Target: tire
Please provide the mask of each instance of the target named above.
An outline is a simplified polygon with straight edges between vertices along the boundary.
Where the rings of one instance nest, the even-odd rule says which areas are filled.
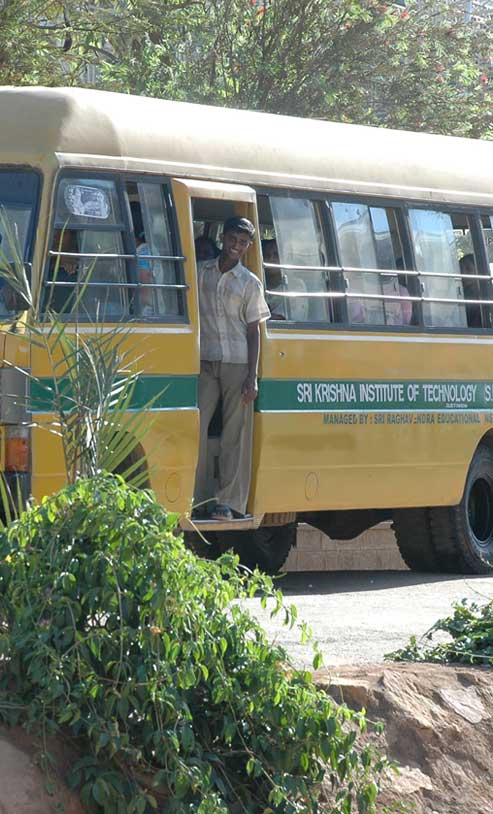
[[[151,486],[144,449],[138,442],[121,463],[115,468],[114,473],[122,476],[130,484],[142,489],[150,489]],[[131,470],[129,476],[128,471]]]
[[[430,520],[435,547],[442,571],[450,573],[475,574],[487,574],[493,572],[493,450],[481,444],[477,449],[470,466],[462,500],[458,506],[450,507],[438,507],[430,509]]]
[[[221,552],[221,549],[217,542],[216,533],[212,532],[208,532],[203,536],[196,532],[184,531],[184,541],[186,546],[190,549],[198,556],[202,557],[203,559],[214,560],[218,558]]]
[[[241,564],[252,570],[257,567],[268,574],[277,574],[285,562],[292,547],[296,545],[297,523],[292,523],[282,526],[267,526],[252,530],[240,532],[227,532],[217,533],[218,542],[222,550],[232,549],[239,556]]]
[[[415,509],[402,509],[394,511],[392,527],[394,531],[401,556],[411,570],[422,572],[440,572],[440,565],[434,542],[428,508],[417,508]]]

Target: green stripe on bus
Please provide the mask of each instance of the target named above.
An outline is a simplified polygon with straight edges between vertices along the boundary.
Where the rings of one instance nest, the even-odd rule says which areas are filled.
[[[493,381],[427,380],[362,380],[264,379],[259,382],[259,393],[255,409],[260,412],[277,411],[300,412],[307,411],[390,411],[493,410]]]
[[[198,376],[191,375],[175,376],[153,375],[141,375],[138,380],[133,393],[131,403],[131,409],[141,409],[147,405],[154,399],[151,409],[169,409],[192,408],[197,407],[197,398]],[[54,379],[50,377],[42,377],[31,382],[31,412],[49,412],[53,410],[53,391]],[[68,380],[62,380],[59,384],[60,390],[68,393]],[[67,409],[70,409],[70,401],[67,400]]]

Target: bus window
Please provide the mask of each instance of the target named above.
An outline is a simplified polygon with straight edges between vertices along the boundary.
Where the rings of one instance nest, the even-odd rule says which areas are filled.
[[[327,295],[327,251],[323,234],[317,202],[302,198],[270,195],[260,208],[264,234],[269,235],[263,240],[266,286],[266,299],[274,318],[298,322],[326,322],[330,320],[330,307]],[[320,294],[321,296],[304,296],[304,294]],[[268,208],[270,216],[265,213]]]
[[[351,323],[360,324],[404,326],[412,323],[412,302],[407,277],[403,274],[404,266],[403,249],[395,211],[381,207],[376,207],[360,202],[332,202],[331,207],[348,296],[348,316]]]
[[[45,306],[68,313],[77,312],[77,317],[103,320],[118,321],[128,316],[130,312],[127,261],[124,256],[124,226],[114,180],[71,176],[62,178],[58,186],[55,216],[55,227],[48,273],[48,288],[45,298]]]
[[[415,253],[417,270],[421,273],[420,280],[424,298],[423,309],[424,324],[429,326],[447,328],[462,328],[468,326],[468,317],[465,306],[465,291],[463,286],[460,259],[466,252],[461,248],[462,238],[454,228],[454,218],[457,225],[461,216],[435,210],[409,209],[409,217]],[[476,259],[472,253],[473,266],[477,268]],[[467,225],[467,217],[463,215],[463,220]]]
[[[178,262],[174,248],[166,192],[162,183],[149,181],[127,182],[126,189],[129,202],[136,246],[137,264],[138,301],[136,311],[146,317],[165,319],[183,317],[185,310],[182,282],[181,266]]]
[[[491,291],[488,291],[484,278],[484,272],[476,254],[470,219],[467,215],[453,213],[452,220],[457,248],[463,295],[466,302],[465,307],[467,326],[473,328],[479,328],[489,326],[488,306],[482,306],[478,301],[491,298]]]

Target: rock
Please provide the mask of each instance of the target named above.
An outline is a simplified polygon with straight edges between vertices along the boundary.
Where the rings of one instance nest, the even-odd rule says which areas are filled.
[[[407,766],[400,766],[398,774],[392,774],[386,780],[384,789],[393,791],[394,795],[407,796],[421,790],[426,789],[432,792],[433,788],[433,784],[429,776],[423,773],[420,769]]]
[[[381,747],[400,768],[399,776],[392,773],[384,780],[378,812],[400,811],[399,803],[403,802],[413,814],[493,814],[493,767],[491,760],[493,741],[493,668],[429,664],[389,663],[385,664],[338,667],[332,673],[327,670],[316,675],[316,683],[339,702],[342,695],[348,706],[367,709],[369,720],[384,722],[385,730]]]
[[[443,701],[466,720],[472,723],[478,723],[487,716],[485,708],[476,690],[472,687],[468,689],[461,689],[445,688],[438,691]]]

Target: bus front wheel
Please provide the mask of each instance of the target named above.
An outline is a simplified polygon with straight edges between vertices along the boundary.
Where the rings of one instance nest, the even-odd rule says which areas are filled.
[[[257,567],[262,571],[269,574],[276,574],[284,564],[292,547],[296,545],[297,523],[292,523],[282,526],[262,526],[254,530],[217,532],[217,541],[223,550],[233,549],[240,559],[241,564],[252,570]]]
[[[438,507],[430,509],[430,520],[434,542],[440,566],[440,570],[451,573],[488,574],[493,572],[493,449],[485,445],[480,445],[477,450],[470,465],[462,500],[459,505],[452,507]]]

